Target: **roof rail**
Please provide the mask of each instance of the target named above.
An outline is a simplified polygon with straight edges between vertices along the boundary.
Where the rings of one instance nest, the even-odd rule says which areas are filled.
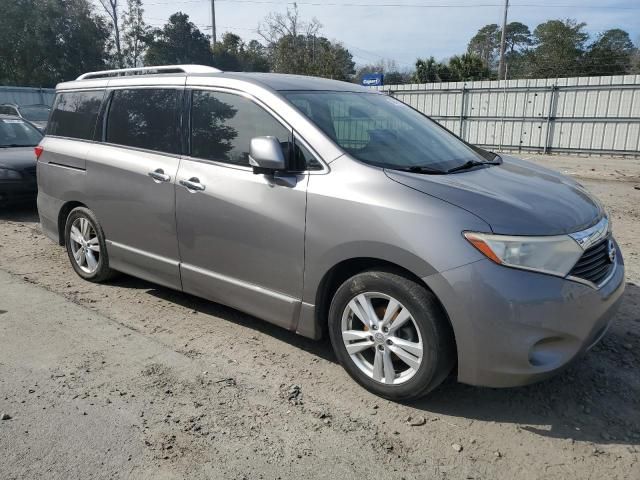
[[[76,80],[94,79],[99,78],[123,76],[144,75],[182,73],[186,74],[207,73],[221,73],[222,71],[213,67],[201,65],[167,65],[163,66],[159,66],[132,68],[119,69],[90,72],[80,75]]]

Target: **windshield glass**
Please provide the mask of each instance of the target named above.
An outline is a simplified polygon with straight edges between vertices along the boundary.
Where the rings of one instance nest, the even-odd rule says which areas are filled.
[[[24,121],[16,118],[12,119],[6,118],[0,118],[0,147],[29,146],[36,146],[42,138],[42,134],[35,128]]]
[[[343,149],[354,157],[366,163],[385,168],[397,169],[424,168],[443,172],[463,165],[468,162],[477,162],[494,159],[496,155],[471,147],[425,116],[399,101],[386,95],[374,93],[339,92],[321,91],[284,91],[283,95]]]
[[[47,121],[49,116],[49,108],[45,106],[26,106],[19,109],[22,117],[30,121]]]

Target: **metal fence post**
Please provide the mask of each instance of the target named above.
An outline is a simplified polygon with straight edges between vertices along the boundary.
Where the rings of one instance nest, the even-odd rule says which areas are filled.
[[[546,124],[546,134],[545,141],[543,149],[543,153],[546,155],[550,147],[551,134],[552,122],[554,119],[553,111],[555,107],[555,103],[557,96],[558,87],[555,83],[551,88],[550,96],[549,107]],[[555,126],[555,123],[552,124]]]
[[[467,89],[465,83],[462,88],[461,104],[459,120],[460,124],[459,129],[459,135],[464,141],[464,131],[463,127],[464,121],[466,117],[466,107],[465,103],[466,97],[466,93]]]

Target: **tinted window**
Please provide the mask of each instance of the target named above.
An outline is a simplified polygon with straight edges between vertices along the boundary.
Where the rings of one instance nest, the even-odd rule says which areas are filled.
[[[392,97],[375,93],[326,92],[308,92],[282,92],[293,104],[341,147],[354,157],[364,162],[386,168],[404,169],[414,167],[426,167],[444,171],[461,165],[471,160],[480,161],[487,159],[481,151],[477,151],[423,115]]]
[[[294,143],[294,151],[292,164],[294,170],[300,171],[307,170],[322,170],[322,165],[308,149],[300,142],[296,139]]]
[[[279,139],[287,156],[291,132],[274,119],[270,114],[250,100],[238,95],[224,93],[203,91],[194,91],[192,99],[191,126],[191,155],[194,157],[248,166],[249,162],[250,141],[253,137],[264,136],[274,136]]]
[[[47,121],[49,116],[50,109],[45,106],[27,106],[25,107],[20,107],[20,112],[22,117],[30,121],[36,122],[39,121]]]
[[[178,153],[180,149],[180,143],[178,129],[178,116],[177,111],[179,92],[174,89],[137,89],[135,90],[117,90],[113,92],[108,115],[106,141],[110,143],[170,153]]]
[[[98,113],[104,95],[104,91],[89,91],[85,92],[69,92],[58,94],[47,130],[47,134],[80,139],[92,140]]]
[[[0,114],[15,115],[17,115],[18,114],[15,108],[8,106],[3,106],[5,107],[0,107]]]
[[[42,138],[42,134],[36,129],[21,119],[0,118],[0,147],[36,146]]]

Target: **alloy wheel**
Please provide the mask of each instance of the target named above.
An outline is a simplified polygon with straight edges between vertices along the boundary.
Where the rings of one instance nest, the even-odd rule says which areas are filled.
[[[408,310],[396,299],[386,294],[374,292],[366,292],[356,296],[349,302],[342,315],[341,327],[342,339],[348,354],[356,366],[369,377],[378,382],[389,385],[398,385],[404,383],[414,376],[421,366],[423,359],[423,343],[416,321]]]
[[[79,216],[73,223],[70,230],[70,245],[73,258],[79,268],[84,272],[88,274],[92,274],[96,272],[98,268],[100,259],[100,246],[98,237],[95,229],[88,219]]]

